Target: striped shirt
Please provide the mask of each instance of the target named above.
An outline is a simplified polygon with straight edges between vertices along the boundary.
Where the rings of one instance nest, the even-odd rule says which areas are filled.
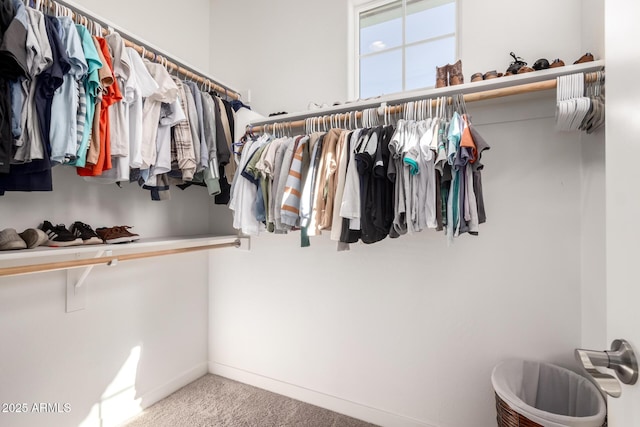
[[[309,136],[299,137],[296,150],[293,157],[286,182],[284,195],[281,207],[281,220],[283,224],[293,227],[299,225],[300,213],[300,207],[302,192],[302,186],[305,176],[308,172],[310,162],[309,145]]]
[[[181,108],[185,113],[185,119],[179,122],[172,127],[171,149],[171,161],[172,165],[176,164],[182,173],[182,179],[185,181],[192,181],[197,167],[194,149],[194,144],[187,112],[188,112],[187,100],[184,85],[179,79],[174,78],[174,82],[178,88],[178,96]]]

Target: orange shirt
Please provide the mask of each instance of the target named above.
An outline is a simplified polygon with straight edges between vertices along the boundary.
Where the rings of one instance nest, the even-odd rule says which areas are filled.
[[[469,127],[468,119],[466,115],[463,116],[464,122],[464,127],[462,135],[461,140],[460,146],[462,147],[471,148],[472,153],[472,157],[468,162],[474,164],[477,160],[477,148],[475,142],[472,137]]]
[[[122,95],[116,79],[114,79],[112,84],[103,88],[103,93],[100,112],[99,135],[100,151],[96,164],[85,168],[79,168],[77,172],[79,176],[100,176],[103,172],[112,168],[111,157],[109,107],[122,99]],[[113,75],[113,67],[107,42],[104,38],[96,37],[105,59],[106,64]]]

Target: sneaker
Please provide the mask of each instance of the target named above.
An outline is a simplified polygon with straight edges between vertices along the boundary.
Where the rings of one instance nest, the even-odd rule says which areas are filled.
[[[0,250],[10,250],[25,249],[27,248],[27,244],[18,234],[15,229],[8,228],[0,231]]]
[[[27,248],[30,249],[43,245],[48,242],[48,237],[46,233],[42,230],[33,228],[29,228],[18,235],[25,241],[26,245],[27,243]]]
[[[47,245],[51,247],[64,247],[83,244],[82,239],[75,237],[65,226],[61,224],[54,226],[48,221],[44,221],[42,225],[39,228],[47,234],[48,238]]]
[[[90,226],[82,222],[76,221],[71,225],[70,230],[76,238],[80,238],[84,245],[101,244],[103,243],[103,241]]]
[[[117,226],[113,227],[105,227],[96,229],[96,233],[101,237],[104,242],[109,244],[118,243],[126,243],[135,241],[140,239],[138,234],[131,233],[127,230],[133,228],[128,226]]]

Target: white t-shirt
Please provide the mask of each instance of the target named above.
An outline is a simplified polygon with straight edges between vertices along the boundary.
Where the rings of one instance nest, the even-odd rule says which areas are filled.
[[[110,107],[111,157],[122,157],[129,156],[129,147],[130,143],[129,130],[129,108],[134,99],[134,95],[133,82],[131,82],[131,71],[130,56],[126,53],[124,42],[121,36],[116,32],[105,37],[111,52],[113,60],[112,62],[114,75],[120,88],[122,96],[121,101],[115,104]]]
[[[142,160],[141,169],[147,169],[156,164],[156,160],[158,151],[157,147],[158,131],[162,111],[162,104],[172,104],[177,100],[178,94],[178,88],[165,68],[161,65],[144,60],[144,63],[151,75],[158,85],[158,90],[148,97],[145,102],[143,108],[143,119]]]
[[[157,132],[157,139],[156,143],[157,149],[156,161],[150,170],[149,176],[145,183],[148,186],[157,186],[157,176],[171,171],[171,128],[187,118],[178,100],[170,104],[162,104],[159,126]]]
[[[129,56],[131,68],[131,72],[129,81],[132,85],[133,93],[133,99],[129,107],[129,157],[130,167],[135,168],[140,168],[142,164],[143,121],[143,98],[149,97],[159,90],[159,86],[150,74],[145,65],[141,57],[135,49],[128,47],[126,49]]]

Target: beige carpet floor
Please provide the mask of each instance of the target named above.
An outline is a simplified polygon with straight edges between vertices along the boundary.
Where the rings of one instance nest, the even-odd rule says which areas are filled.
[[[287,427],[291,426],[318,427],[376,427],[371,424],[264,390],[214,375],[206,375],[152,406],[127,424],[126,427],[254,427]]]

